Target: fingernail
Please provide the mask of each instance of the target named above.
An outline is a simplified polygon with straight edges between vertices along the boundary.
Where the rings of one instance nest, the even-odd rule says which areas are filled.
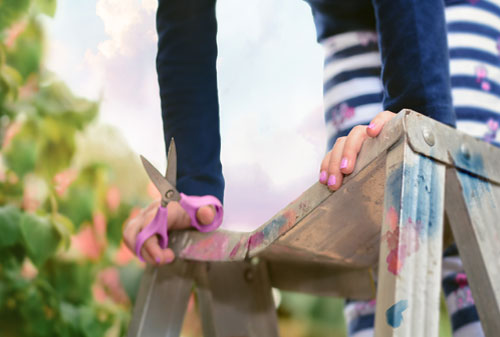
[[[157,264],[160,264],[161,260],[159,257],[156,257],[156,260]]]
[[[369,129],[373,129],[374,128],[376,124],[372,122],[372,123],[369,124],[367,128]]]
[[[348,163],[347,157],[346,159],[345,157],[341,160],[340,169],[343,169],[347,167]]]
[[[328,180],[328,186],[332,186],[335,185],[336,181],[336,179],[335,175],[330,175],[329,179]]]
[[[325,183],[327,179],[327,175],[326,171],[322,170],[324,171],[321,171],[319,180],[321,183]]]

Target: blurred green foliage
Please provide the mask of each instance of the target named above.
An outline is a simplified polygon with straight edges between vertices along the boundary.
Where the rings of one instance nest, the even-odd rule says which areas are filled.
[[[85,135],[93,126],[99,107],[98,103],[77,97],[43,65],[45,42],[44,28],[40,21],[40,15],[55,15],[56,0],[2,0],[0,5],[0,232],[0,336],[125,336],[133,302],[143,268],[123,246],[121,238],[122,226],[134,210],[133,205],[145,205],[148,201],[145,179],[134,185],[142,187],[123,194],[119,187],[124,182],[116,181],[118,166],[129,166],[128,172],[143,172],[139,165],[130,160],[133,155],[124,142],[116,141],[124,150],[121,157],[115,155],[108,158],[90,155],[83,161],[81,153],[86,151]],[[105,139],[101,138],[101,149]]]

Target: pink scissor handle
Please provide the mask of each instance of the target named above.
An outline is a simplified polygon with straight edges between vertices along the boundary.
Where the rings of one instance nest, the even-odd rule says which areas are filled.
[[[158,235],[158,241],[159,245],[162,249],[166,248],[168,244],[167,223],[167,208],[160,206],[153,220],[137,235],[137,239],[135,249],[136,254],[143,263],[144,259],[141,254],[141,249],[145,241],[154,235]]]
[[[216,229],[221,225],[223,217],[223,208],[221,202],[215,197],[210,195],[202,196],[188,196],[183,193],[180,193],[181,198],[180,200],[180,204],[188,214],[191,220],[191,225],[199,231],[202,232],[208,232],[212,231]],[[203,225],[198,222],[196,217],[196,213],[199,208],[208,205],[214,205],[216,213],[214,219],[211,223],[207,225]]]

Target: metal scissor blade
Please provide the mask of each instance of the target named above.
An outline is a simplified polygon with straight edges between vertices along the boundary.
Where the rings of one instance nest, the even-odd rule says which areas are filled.
[[[162,196],[162,201],[170,201],[166,195],[167,191],[172,190],[176,191],[175,187],[171,185],[163,175],[144,157],[140,155],[141,160],[146,171],[149,177],[154,184],[158,189]]]
[[[176,186],[177,170],[177,158],[176,147],[175,142],[173,137],[172,137],[169,145],[167,157],[167,161],[166,178],[171,185],[175,187]]]

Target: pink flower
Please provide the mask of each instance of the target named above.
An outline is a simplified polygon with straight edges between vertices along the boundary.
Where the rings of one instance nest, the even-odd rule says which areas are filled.
[[[76,247],[84,256],[92,260],[96,260],[99,259],[102,250],[98,240],[95,233],[92,228],[92,227],[87,225],[82,228],[78,234],[71,236],[71,241],[72,245]]]
[[[28,24],[24,21],[20,22],[18,22],[14,24],[8,29],[6,38],[5,40],[5,44],[7,48],[12,48],[19,35],[24,31],[27,25]]]
[[[64,195],[67,189],[71,184],[77,177],[78,172],[74,169],[68,169],[66,170],[61,172],[55,175],[53,179],[55,186],[56,193],[61,197]]]
[[[111,186],[108,190],[106,197],[107,204],[109,209],[113,212],[117,210],[120,204],[121,198],[121,194],[119,189],[115,186]]]
[[[487,71],[485,67],[481,65],[476,67],[476,82],[479,83],[487,76]]]
[[[32,184],[25,184],[23,192],[23,198],[22,205],[23,209],[27,212],[32,213],[36,211],[40,205],[40,201],[37,198],[38,191],[36,185]]]
[[[497,131],[499,126],[499,123],[493,119],[489,119],[487,123],[488,128],[492,131]]]
[[[456,277],[455,278],[456,283],[459,285],[459,288],[462,288],[468,285],[467,276],[466,277],[465,273],[457,273]]]
[[[356,35],[358,35],[358,39],[361,45],[366,46],[371,43],[377,43],[377,35],[376,33],[368,32],[361,32]]]
[[[38,91],[38,80],[36,76],[32,74],[28,78],[26,82],[26,84],[19,88],[19,96],[24,99],[28,98]]]
[[[103,213],[99,212],[96,212],[93,217],[93,223],[95,231],[99,238],[105,238],[106,234],[106,218]]]
[[[23,264],[21,270],[21,275],[24,279],[29,280],[31,280],[37,276],[38,272],[38,270],[37,269],[29,259],[25,259],[23,262]]]
[[[483,81],[481,84],[481,88],[486,91],[490,91],[491,87],[490,83],[487,81]]]
[[[114,258],[114,261],[117,265],[122,266],[127,264],[132,260],[134,259],[134,253],[126,246],[124,242],[122,242]]]
[[[118,269],[115,267],[110,267],[102,270],[98,273],[96,281],[93,288],[94,296],[97,301],[102,302],[108,298],[117,303],[126,305],[130,303],[128,296],[125,291],[121,282]]]
[[[12,123],[8,126],[4,136],[3,143],[3,148],[7,148],[14,137],[21,129],[22,123],[17,121]]]

